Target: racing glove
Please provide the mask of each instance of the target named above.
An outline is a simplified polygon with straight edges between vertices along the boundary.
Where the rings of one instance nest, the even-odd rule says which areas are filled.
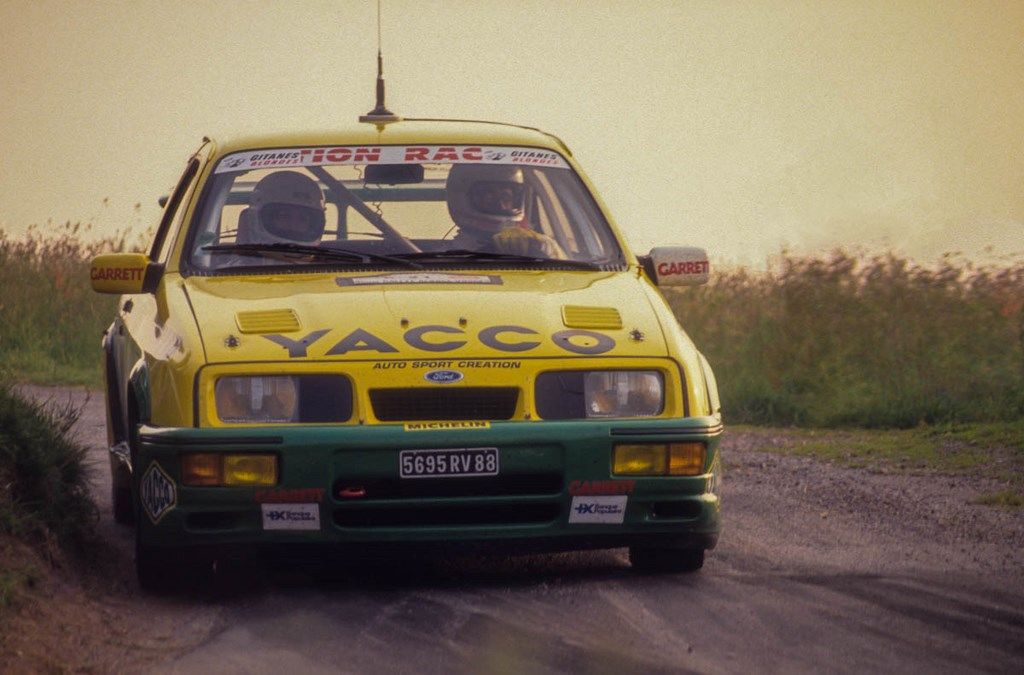
[[[550,237],[522,227],[509,227],[492,236],[492,240],[500,253],[556,259],[566,259],[565,255],[558,243]]]

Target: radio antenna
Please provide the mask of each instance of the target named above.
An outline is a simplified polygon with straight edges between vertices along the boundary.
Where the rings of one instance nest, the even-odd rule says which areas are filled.
[[[377,32],[378,42],[377,65],[376,96],[376,107],[368,113],[359,117],[359,121],[381,123],[401,120],[401,117],[391,112],[385,105],[385,84],[383,76],[383,68],[381,26],[381,0],[377,0]]]

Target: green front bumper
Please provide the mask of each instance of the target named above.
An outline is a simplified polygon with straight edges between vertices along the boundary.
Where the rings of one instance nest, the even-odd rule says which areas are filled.
[[[457,544],[529,541],[551,551],[635,544],[713,548],[719,531],[718,446],[722,428],[716,417],[682,419],[495,423],[484,429],[407,431],[402,425],[220,429],[142,427],[135,460],[135,494],[148,500],[157,517],[141,506],[138,515],[140,542],[145,545],[178,547],[321,544],[350,545],[354,548],[393,544]],[[269,452],[279,456],[280,480],[274,488],[232,487],[188,487],[181,485],[181,455],[193,452]],[[689,477],[614,477],[610,474],[613,444],[704,440],[708,449],[704,475]],[[399,451],[409,449],[471,448],[498,447],[501,473],[496,477],[399,479]],[[317,529],[265,529],[269,502],[315,502]],[[578,510],[593,495],[626,497],[622,523],[569,522],[575,493]]]

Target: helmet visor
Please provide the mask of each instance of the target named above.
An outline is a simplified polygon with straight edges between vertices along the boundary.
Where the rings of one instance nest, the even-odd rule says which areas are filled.
[[[469,201],[475,210],[484,214],[496,216],[517,216],[523,214],[523,204],[524,188],[522,184],[509,181],[479,181],[474,183],[469,187],[468,194]]]
[[[322,236],[325,226],[325,216],[323,210],[294,204],[278,203],[270,203],[261,207],[260,214],[260,220],[263,227],[270,235],[280,238],[301,241],[316,241]]]

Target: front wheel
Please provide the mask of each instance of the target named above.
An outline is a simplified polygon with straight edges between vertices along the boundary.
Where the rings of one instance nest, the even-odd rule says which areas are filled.
[[[632,546],[629,550],[629,556],[632,567],[635,571],[643,573],[692,573],[701,569],[704,563],[705,553],[704,549],[679,549]]]
[[[179,569],[169,561],[171,551],[163,549],[158,549],[140,544],[137,532],[135,557],[136,573],[140,586],[144,591],[156,593],[165,592],[172,589],[179,584],[182,578]]]

